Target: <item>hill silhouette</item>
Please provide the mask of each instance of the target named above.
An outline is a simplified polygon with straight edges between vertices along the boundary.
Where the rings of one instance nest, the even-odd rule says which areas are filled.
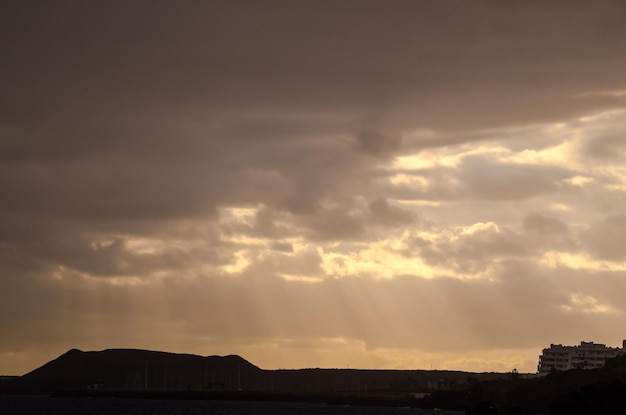
[[[19,390],[28,393],[50,393],[62,388],[91,388],[148,389],[236,389],[241,387],[241,379],[248,383],[256,381],[262,370],[239,356],[233,355],[223,357],[217,356],[203,356],[134,349],[109,349],[101,351],[84,351],[72,349],[55,359],[17,379],[10,389]]]
[[[240,390],[279,394],[346,394],[406,396],[411,393],[441,388],[459,387],[465,384],[468,378],[480,380],[491,380],[503,376],[498,373],[472,373],[457,371],[395,370],[321,369],[263,370],[239,356],[204,356],[132,349],[111,349],[100,351],[84,351],[72,349],[55,359],[13,381],[0,383],[0,393],[33,393],[50,394],[61,389],[91,389],[222,391],[236,391]]]

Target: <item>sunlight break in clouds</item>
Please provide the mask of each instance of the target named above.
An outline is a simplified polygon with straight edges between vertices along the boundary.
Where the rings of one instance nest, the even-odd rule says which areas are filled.
[[[596,298],[584,294],[576,293],[570,296],[570,304],[562,307],[568,311],[570,311],[574,309],[578,309],[585,313],[610,314],[622,314],[623,312],[610,306],[601,304]]]

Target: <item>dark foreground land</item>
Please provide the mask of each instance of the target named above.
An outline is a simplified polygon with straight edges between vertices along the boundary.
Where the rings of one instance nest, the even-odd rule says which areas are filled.
[[[472,415],[494,414],[505,415],[544,414],[558,415],[597,414],[626,414],[626,355],[611,359],[600,369],[559,372],[540,378],[528,378],[516,373],[473,373],[446,371],[416,371],[313,369],[268,371],[260,369],[238,356],[206,357],[136,350],[118,350],[95,352],[72,350],[38,369],[21,377],[0,382],[0,414],[23,413],[59,414],[64,413],[115,414],[138,413],[204,413],[208,414],[257,413],[329,413],[397,413],[418,414],[447,411]],[[19,397],[18,394],[44,394],[50,398]],[[357,412],[342,408],[359,408]]]
[[[415,407],[417,399],[409,394],[375,394],[353,393],[284,393],[278,392],[244,391],[171,390],[151,389],[142,390],[122,389],[62,389],[50,395],[54,398],[86,398],[119,399],[175,400],[182,400],[191,401],[195,400],[214,401],[261,402],[305,403],[344,406]]]
[[[18,414],[23,415],[77,415],[81,414],[98,415],[144,415],[269,415],[426,415],[460,415],[458,411],[434,411],[403,407],[372,407],[337,405],[330,405],[299,402],[220,401],[184,400],[136,399],[74,398],[59,398],[24,396],[0,396],[0,413],[10,415]]]
[[[483,382],[476,382],[470,387],[458,390],[438,391],[420,400],[418,406],[425,408],[435,407],[453,409],[471,408],[475,402],[488,402],[498,408],[498,414],[522,415],[527,414],[574,415],[609,415],[626,414],[626,354],[606,361],[604,368],[585,370],[581,369],[554,373],[547,376],[531,379],[522,379],[512,374],[509,378]]]

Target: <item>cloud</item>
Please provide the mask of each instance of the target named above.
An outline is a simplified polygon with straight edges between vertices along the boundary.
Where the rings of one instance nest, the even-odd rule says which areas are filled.
[[[624,42],[623,6],[616,2],[572,3],[565,10],[556,3],[449,7],[441,3],[401,2],[391,5],[369,1],[333,3],[332,13],[315,2],[248,4],[210,2],[171,6],[168,2],[83,4],[27,5],[15,2],[0,5],[0,43],[6,62],[0,82],[0,349],[0,364],[12,353],[34,356],[70,348],[140,347],[211,353],[251,352],[254,357],[301,365],[316,350],[321,361],[336,364],[330,355],[357,356],[361,364],[406,367],[422,352],[441,364],[499,368],[528,358],[493,359],[493,351],[531,350],[552,342],[579,342],[581,337],[612,343],[612,328],[624,322],[618,287],[622,287],[626,174],[622,165],[626,56],[614,53]],[[282,361],[273,344],[289,348],[289,357]]]
[[[356,136],[358,149],[367,154],[374,156],[386,156],[390,155],[400,148],[401,142],[401,136],[383,132],[375,128],[370,127],[359,131]]]
[[[618,215],[610,216],[592,225],[587,231],[582,234],[582,240],[588,248],[591,253],[598,258],[613,261],[620,261],[626,258],[626,251],[623,244],[626,243],[626,214],[620,214]]]
[[[523,223],[524,228],[527,232],[540,234],[543,235],[562,234],[566,234],[568,231],[567,225],[558,219],[541,214],[536,213],[532,213],[524,218]]]
[[[567,171],[550,166],[532,166],[516,165],[494,162],[486,158],[471,157],[464,159],[461,168],[462,172],[460,176],[465,183],[469,194],[475,197],[491,199],[524,199],[556,190],[556,181],[569,176]]]
[[[378,197],[370,203],[368,207],[371,215],[371,220],[375,223],[390,226],[398,226],[411,224],[411,223],[416,221],[416,216],[413,212],[405,210],[399,207],[391,205],[387,200],[381,197]]]
[[[595,157],[607,159],[624,157],[623,156],[626,144],[626,139],[621,131],[619,132],[612,132],[607,135],[600,136],[588,141],[585,151],[589,155]]]

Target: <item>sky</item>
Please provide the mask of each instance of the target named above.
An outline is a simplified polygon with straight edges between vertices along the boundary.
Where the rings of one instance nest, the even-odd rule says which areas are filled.
[[[209,355],[238,354],[264,369],[303,368],[437,369],[535,372],[540,351],[554,342],[573,345],[586,340],[619,347],[626,336],[626,116],[626,4],[622,1],[286,1],[28,1],[0,3],[0,374],[24,374],[70,349],[138,348]]]

